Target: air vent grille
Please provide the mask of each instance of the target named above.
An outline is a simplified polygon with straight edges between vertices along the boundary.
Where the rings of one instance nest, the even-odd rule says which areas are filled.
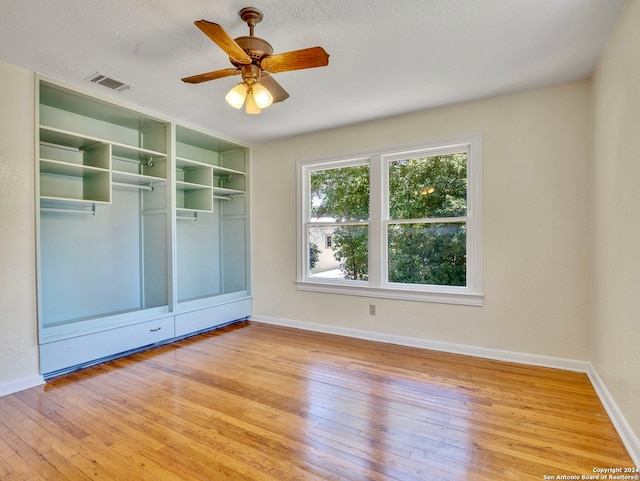
[[[91,82],[99,84],[107,88],[120,92],[130,89],[132,85],[129,85],[114,79],[106,76],[100,73],[96,73],[84,79]]]

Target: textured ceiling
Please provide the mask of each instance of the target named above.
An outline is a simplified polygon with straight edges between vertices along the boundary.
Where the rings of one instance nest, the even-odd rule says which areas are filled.
[[[273,139],[432,107],[589,77],[626,0],[198,0],[0,0],[0,60],[115,98],[251,145]],[[247,26],[238,16],[239,9],[252,5],[263,11],[264,19],[254,34],[267,40],[277,53],[320,45],[330,54],[329,67],[275,74],[275,78],[290,94],[290,98],[263,111],[262,115],[250,116],[227,105],[223,96],[237,82],[238,76],[195,85],[182,84],[180,77],[230,67],[228,57],[192,24],[202,18],[222,25],[233,38],[248,34]],[[134,87],[120,94],[83,80],[97,71]]]

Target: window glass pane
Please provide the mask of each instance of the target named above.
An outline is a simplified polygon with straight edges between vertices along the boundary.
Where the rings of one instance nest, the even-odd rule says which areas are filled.
[[[464,223],[416,224],[393,224],[388,226],[388,281],[395,283],[453,286],[466,286],[466,227]]]
[[[412,219],[465,216],[467,208],[467,154],[464,152],[418,158],[413,158],[389,162],[389,219]]]
[[[310,175],[310,199],[311,203],[310,210],[310,221],[331,221],[335,222],[361,220],[369,220],[369,165],[359,165],[340,168],[314,171]]]
[[[308,274],[310,278],[346,279],[351,280],[368,280],[368,226],[364,225],[352,226],[342,225],[326,225],[324,226],[309,226],[308,231],[308,239],[309,259]],[[331,246],[327,246],[325,240],[329,234],[332,240]]]

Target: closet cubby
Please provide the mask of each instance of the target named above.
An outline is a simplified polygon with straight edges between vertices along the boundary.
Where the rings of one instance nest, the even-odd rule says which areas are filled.
[[[162,152],[153,151],[146,149],[136,148],[120,145],[113,145],[113,171],[114,181],[145,185],[156,183],[166,183],[168,166],[167,161],[167,155]]]
[[[38,315],[41,371],[45,378],[116,356],[247,318],[251,311],[249,272],[248,149],[244,146],[115,101],[73,88],[51,79],[38,76],[36,141],[37,193],[37,247]]]
[[[102,203],[111,203],[111,145],[93,139],[54,129],[40,128],[40,155],[39,160],[41,197],[52,200],[71,201],[82,201]]]
[[[213,208],[212,193],[212,167],[204,163],[176,156],[176,184],[177,208],[183,211],[189,211],[212,212]]]

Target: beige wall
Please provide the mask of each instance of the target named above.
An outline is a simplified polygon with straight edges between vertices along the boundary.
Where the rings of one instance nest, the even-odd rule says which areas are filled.
[[[36,309],[34,199],[34,75],[30,72],[0,62],[0,104],[2,108],[0,115],[0,302],[0,393],[3,386],[15,383],[20,384],[39,374],[38,359]]]
[[[640,1],[629,1],[601,58],[594,80],[594,130],[593,201],[593,302],[592,347],[590,358],[634,432],[640,438],[640,150],[638,142],[640,135],[640,56]]]
[[[588,315],[590,242],[589,209],[589,175],[591,148],[591,93],[589,80],[509,95],[276,141],[254,147],[252,156],[254,314],[268,318],[302,321],[444,342],[578,360],[589,360]],[[295,291],[296,270],[296,221],[295,160],[482,131],[483,152],[484,252],[484,307],[474,307],[345,296]],[[376,303],[377,316],[369,316],[368,304]]]

